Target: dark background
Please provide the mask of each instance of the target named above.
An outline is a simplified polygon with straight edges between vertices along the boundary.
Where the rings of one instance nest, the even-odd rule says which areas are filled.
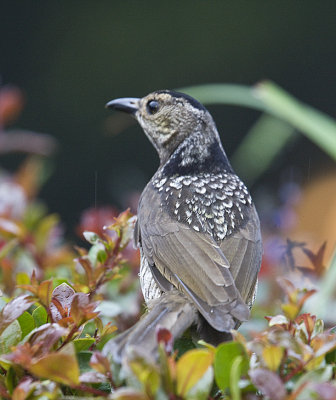
[[[40,132],[50,133],[59,141],[60,147],[53,161],[53,173],[40,194],[51,210],[60,213],[70,228],[76,224],[83,209],[96,205],[115,204],[124,209],[127,194],[135,190],[141,190],[156,169],[158,158],[139,127],[131,124],[121,135],[112,135],[114,123],[128,124],[126,119],[116,119],[104,106],[107,101],[117,97],[140,97],[155,89],[174,88],[195,84],[221,82],[252,84],[266,78],[274,81],[303,101],[335,117],[336,81],[336,45],[336,2],[301,1],[208,1],[192,0],[161,2],[155,1],[73,1],[2,1],[0,7],[0,36],[1,40],[0,69],[3,84],[13,83],[23,89],[26,97],[26,106],[16,126]],[[330,166],[331,161],[323,152],[302,136],[252,188],[277,186],[291,166],[303,177],[322,171]],[[210,106],[210,110],[216,121],[229,157],[258,116],[257,112],[236,107]],[[13,169],[18,159],[7,155],[1,163]]]

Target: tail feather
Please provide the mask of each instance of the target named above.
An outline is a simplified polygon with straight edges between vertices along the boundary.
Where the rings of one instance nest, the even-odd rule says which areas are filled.
[[[134,351],[140,350],[140,352],[150,358],[155,359],[157,355],[157,345],[156,330],[157,326],[163,327],[167,329],[171,332],[174,339],[179,337],[191,326],[197,323],[198,319],[198,313],[195,307],[184,295],[174,290],[166,292],[158,299],[154,300],[149,305],[150,311],[139,321],[132,327],[111,340],[104,346],[103,353],[110,358],[114,362],[120,364]]]

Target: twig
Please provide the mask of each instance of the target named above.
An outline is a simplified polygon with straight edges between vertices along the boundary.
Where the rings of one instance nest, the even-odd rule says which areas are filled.
[[[78,329],[78,326],[75,324],[64,341],[58,349],[58,350],[62,349],[65,345],[69,343],[75,333]]]

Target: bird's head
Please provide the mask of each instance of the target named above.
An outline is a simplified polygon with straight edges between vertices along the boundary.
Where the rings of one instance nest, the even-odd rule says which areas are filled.
[[[174,151],[186,138],[195,133],[201,133],[205,139],[211,139],[218,134],[211,116],[204,106],[190,96],[182,93],[166,90],[160,90],[149,94],[142,98],[122,98],[113,100],[107,103],[107,107],[132,114],[137,120],[156,149],[163,164]]]

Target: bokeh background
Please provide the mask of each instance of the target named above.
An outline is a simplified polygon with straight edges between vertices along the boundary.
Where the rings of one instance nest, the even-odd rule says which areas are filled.
[[[158,157],[138,126],[124,116],[116,116],[104,108],[105,103],[113,98],[126,96],[139,97],[157,89],[176,88],[205,83],[236,83],[250,85],[264,79],[271,79],[301,100],[336,118],[336,49],[336,3],[331,1],[209,1],[191,0],[162,2],[152,1],[29,1],[22,2],[13,0],[0,3],[0,71],[2,86],[10,84],[18,86],[24,92],[25,104],[24,110],[11,128],[23,128],[52,135],[58,141],[58,150],[49,160],[50,177],[44,185],[40,196],[52,212],[60,213],[69,236],[73,236],[83,210],[111,204],[123,210],[128,205],[135,207],[137,196],[157,168]],[[334,161],[305,137],[300,136],[281,152],[266,172],[250,185],[260,213],[264,230],[271,239],[281,231],[281,238],[289,236],[302,241],[313,239],[310,245],[315,250],[326,240],[330,255],[335,243],[336,208],[335,204],[336,178]],[[217,105],[208,107],[215,119],[227,152],[231,156],[259,116],[257,111],[238,107]],[[25,156],[16,154],[2,155],[1,166],[14,171]]]

